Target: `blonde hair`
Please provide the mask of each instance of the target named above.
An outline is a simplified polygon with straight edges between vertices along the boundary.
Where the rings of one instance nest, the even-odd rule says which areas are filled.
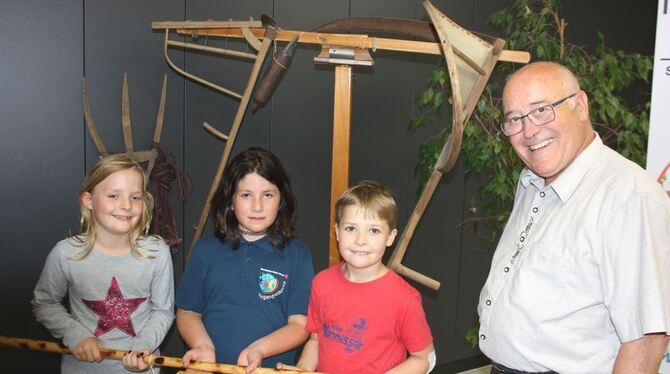
[[[348,189],[337,199],[335,206],[335,222],[339,224],[345,208],[349,206],[359,206],[366,215],[374,215],[386,222],[391,230],[396,228],[398,212],[398,207],[389,188],[372,181],[362,181]]]
[[[139,256],[144,257],[137,247],[137,243],[141,236],[147,233],[149,229],[152,217],[152,212],[154,203],[152,195],[147,190],[147,179],[144,171],[140,165],[126,154],[114,154],[99,159],[93,166],[85,178],[79,193],[80,217],[80,233],[73,238],[81,244],[81,251],[75,255],[75,259],[83,259],[90,253],[96,240],[96,223],[91,211],[83,204],[82,197],[84,193],[92,193],[96,186],[109,176],[119,171],[132,170],[140,174],[142,182],[142,213],[137,224],[129,234],[129,240],[131,247],[131,252]]]

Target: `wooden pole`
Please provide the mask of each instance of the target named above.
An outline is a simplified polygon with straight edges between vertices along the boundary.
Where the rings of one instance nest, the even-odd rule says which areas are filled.
[[[333,265],[340,262],[340,256],[336,239],[334,210],[336,199],[348,188],[349,166],[350,132],[351,122],[352,84],[352,67],[348,65],[338,65],[335,68],[334,93],[333,135],[332,146],[331,177],[330,225],[329,258],[329,265]]]
[[[298,42],[305,44],[331,45],[355,47],[365,49],[384,50],[424,54],[442,55],[441,43],[398,39],[375,37],[358,34],[342,34],[320,33],[306,31],[286,30],[279,30],[274,40],[281,41],[290,41],[295,35],[299,36]],[[195,29],[199,37],[211,36],[240,38],[244,37],[240,28],[214,28],[206,29],[190,28],[174,23],[170,25],[181,35],[192,35]],[[526,63],[530,62],[530,55],[527,51],[507,50],[502,50],[498,60],[507,62]],[[259,38],[264,34],[264,28],[250,28],[251,32]],[[153,22],[152,27],[156,29],[163,29],[160,22]],[[461,55],[462,51],[458,50],[454,52]]]
[[[70,350],[62,344],[54,342],[21,338],[0,336],[0,345],[22,349],[63,354],[73,354]],[[245,367],[235,365],[198,361],[194,361],[189,364],[188,369],[227,374],[245,374]],[[150,355],[143,358],[144,362],[152,366],[162,366],[176,368],[186,368],[180,358],[156,355]],[[104,359],[122,360],[127,351],[104,348],[99,348]],[[251,373],[256,374],[309,374],[309,372],[300,372],[292,370],[284,370],[265,368],[257,368]],[[311,374],[320,374],[314,372]]]

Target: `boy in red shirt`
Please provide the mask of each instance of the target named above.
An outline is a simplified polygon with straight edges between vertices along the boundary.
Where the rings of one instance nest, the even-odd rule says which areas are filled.
[[[374,182],[364,181],[346,191],[338,200],[335,207],[336,234],[343,262],[320,272],[313,281],[308,313],[307,329],[311,334],[297,365],[298,369],[339,374],[363,373],[367,374],[384,373],[411,373],[424,374],[431,370],[435,362],[435,356],[431,333],[423,311],[420,294],[397,274],[382,264],[382,258],[386,247],[392,244],[397,233],[396,222],[398,209],[392,195],[388,189]],[[280,363],[277,368],[292,368]]]

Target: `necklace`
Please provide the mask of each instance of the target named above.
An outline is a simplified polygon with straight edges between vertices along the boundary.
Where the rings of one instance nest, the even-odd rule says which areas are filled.
[[[255,232],[248,230],[244,229],[243,227],[239,227],[240,232],[242,235],[253,236],[258,237],[266,235],[268,231],[268,229],[263,230],[259,232]]]

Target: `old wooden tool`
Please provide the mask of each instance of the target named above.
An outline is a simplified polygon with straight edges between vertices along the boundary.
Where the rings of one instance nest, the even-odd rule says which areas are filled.
[[[199,83],[239,100],[238,108],[229,133],[227,135],[217,130],[211,125],[204,123],[205,129],[221,140],[225,140],[226,144],[222,153],[215,173],[190,245],[186,253],[187,259],[190,254],[191,250],[204,231],[211,205],[211,200],[218,186],[246,111],[261,68],[274,36],[275,29],[270,27],[264,29],[262,42],[250,31],[250,27],[261,27],[261,21],[194,21],[178,22],[168,21],[151,23],[154,29],[165,29],[164,54],[169,65],[180,74]],[[189,73],[177,66],[171,59],[168,53],[169,46],[194,50],[205,51],[210,53],[248,59],[254,62],[243,94],[236,93],[221,86]],[[209,30],[213,28],[234,28],[240,31],[241,37],[245,38],[248,44],[258,51],[257,55],[228,49],[212,47],[195,43],[176,41],[169,38],[171,29],[186,28],[192,30],[194,36],[202,30]]]
[[[461,147],[464,126],[472,113],[502,51],[504,40],[495,38],[488,41],[462,28],[443,14],[428,1],[424,1],[424,6],[438,34],[449,73],[452,90],[452,113],[453,117],[450,136],[443,148],[431,175],[388,262],[388,266],[403,275],[429,287],[435,289],[439,289],[440,283],[403,265],[402,260],[416,228],[442,176],[453,168],[457,160]],[[458,55],[454,50],[459,50]]]
[[[139,151],[134,150],[130,117],[128,86],[128,80],[127,73],[124,73],[122,95],[122,127],[125,149],[125,153],[137,162],[148,162],[146,169],[147,178],[150,175],[155,163],[157,155],[157,150],[152,148],[147,150]],[[106,157],[109,153],[98,133],[91,112],[89,102],[87,81],[83,78],[82,83],[82,101],[85,120],[86,124],[100,157]],[[161,95],[153,137],[153,143],[159,145],[163,126],[165,107],[167,80],[167,75],[165,75],[162,84]]]
[[[433,27],[437,32],[440,42],[426,41],[435,39],[429,26],[419,21],[409,29],[416,29],[426,35],[422,40],[413,40],[373,37],[363,34],[330,33],[318,31],[310,32],[279,29],[274,26],[261,27],[243,23],[209,21],[199,22],[154,22],[151,27],[166,29],[166,51],[168,45],[189,47],[180,42],[167,42],[168,29],[175,29],[178,34],[217,37],[245,38],[249,40],[252,36],[279,41],[289,41],[297,37],[297,43],[318,44],[322,46],[322,53],[314,62],[331,62],[339,64],[335,69],[335,100],[331,194],[331,206],[348,185],[348,152],[351,105],[350,70],[357,58],[342,59],[347,61],[339,61],[347,52],[354,51],[354,57],[364,51],[388,50],[392,51],[442,55],[446,58],[452,84],[454,116],[451,135],[442,152],[434,171],[415,208],[388,265],[399,273],[437,290],[440,283],[401,264],[402,260],[415,229],[442,175],[452,169],[460,151],[463,129],[497,61],[525,63],[531,59],[527,52],[503,50],[504,40],[478,35],[464,29],[438,11],[429,1],[423,3],[429,14]],[[191,246],[198,240],[209,213],[212,191],[205,202]],[[339,260],[333,238],[334,232],[331,226],[331,242],[329,250],[329,263],[333,264]],[[227,156],[225,151],[212,184],[212,190],[218,185]],[[226,148],[231,147],[235,137],[228,135]],[[255,82],[257,71],[253,70],[249,82]],[[266,36],[267,29],[274,29],[274,34],[270,37]],[[202,46],[190,46],[195,49],[209,48]],[[389,28],[390,22],[383,22],[385,27]],[[232,134],[237,132],[237,128],[233,127]]]
[[[9,347],[62,354],[73,354],[66,346],[59,343],[48,341],[11,337],[0,336],[0,345]],[[210,362],[194,361],[188,365],[188,369],[227,374],[245,374],[245,367],[241,366]],[[171,357],[152,354],[142,358],[149,366],[162,366],[174,368],[186,368],[180,358]],[[310,374],[307,372],[301,372],[290,370],[283,370],[267,368],[258,368],[253,371],[253,374]],[[127,351],[101,348],[100,351],[104,359],[122,360]],[[320,374],[315,372],[311,374]]]

